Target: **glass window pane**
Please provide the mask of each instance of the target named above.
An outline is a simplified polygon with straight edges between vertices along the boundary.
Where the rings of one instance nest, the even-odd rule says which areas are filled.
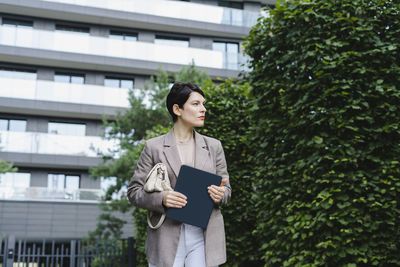
[[[68,190],[74,190],[79,189],[79,176],[74,176],[68,175],[67,177],[66,175],[66,179],[65,188]]]
[[[118,79],[109,78],[105,78],[104,82],[104,86],[109,87],[119,88],[120,84],[120,80]]]
[[[226,43],[222,42],[213,42],[213,47],[211,48],[215,51],[225,52],[226,50]]]
[[[48,125],[48,133],[53,134],[65,135],[80,136],[85,136],[85,132],[86,126],[85,124],[62,123],[54,122],[49,122]]]
[[[19,188],[26,188],[30,187],[30,173],[14,173],[14,187]]]
[[[231,8],[239,9],[243,9],[243,3],[237,2],[231,2]]]
[[[19,70],[9,69],[3,68],[5,69],[0,69],[0,77],[12,78],[30,80],[35,80],[37,79],[37,75],[35,71],[29,71]]]
[[[30,173],[5,173],[0,175],[0,188],[5,188],[3,187],[12,188],[28,188],[30,185]]]
[[[0,188],[9,188],[13,187],[13,173],[5,173],[0,175]]]
[[[28,72],[18,71],[14,71],[14,77],[18,79],[32,80],[36,80],[37,79],[37,75],[36,72]]]
[[[176,39],[160,37],[156,37],[155,42],[156,44],[167,45],[179,47],[189,47],[189,42],[188,40]]]
[[[26,130],[26,121],[24,120],[10,120],[9,123],[9,131],[25,132]]]
[[[13,19],[3,18],[2,22],[4,26],[5,25],[22,26],[29,27],[33,27],[33,23],[32,21],[24,20],[17,20]]]
[[[114,39],[123,40],[124,38],[124,36],[123,35],[115,34],[111,34],[110,33],[109,38]]]
[[[137,34],[129,32],[119,31],[111,30],[109,36],[111,39],[115,39],[131,41],[137,41]]]
[[[2,119],[0,119],[0,130],[3,131],[7,131],[8,129],[8,120]]]
[[[218,6],[233,8],[238,9],[243,9],[243,3],[231,1],[224,1],[220,0],[219,2],[218,0]]]
[[[133,89],[133,87],[134,81],[132,80],[121,80],[121,84],[120,87],[123,88],[129,89]]]
[[[236,43],[227,43],[227,52],[230,53],[238,53],[239,51],[239,45]]]
[[[137,41],[137,36],[130,35],[126,35],[125,38],[125,40],[130,41]]]
[[[56,24],[56,30],[59,31],[65,31],[82,34],[88,34],[89,32],[89,28],[85,27],[74,26],[68,25]]]
[[[71,76],[71,83],[78,84],[84,84],[84,77],[82,76]]]
[[[54,79],[55,82],[60,82],[69,83],[70,81],[70,77],[69,75],[55,74]]]
[[[8,19],[4,18],[2,21],[2,24],[6,26],[13,26],[15,27],[19,24],[14,20]]]
[[[65,175],[63,174],[48,174],[48,188],[57,191],[63,191],[64,189]]]

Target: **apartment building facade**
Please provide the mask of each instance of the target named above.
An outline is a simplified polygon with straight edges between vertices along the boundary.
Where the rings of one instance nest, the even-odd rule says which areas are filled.
[[[161,67],[169,73],[175,72],[191,62],[208,73],[213,79],[236,77],[243,68],[244,58],[239,44],[260,15],[262,6],[273,6],[274,1],[211,1],[115,0],[0,0],[0,158],[13,163],[19,170],[15,173],[7,173],[0,176],[0,235],[14,235],[19,238],[51,238],[62,239],[81,238],[96,227],[101,195],[112,182],[112,178],[95,180],[89,176],[88,169],[101,163],[96,150],[105,151],[117,147],[116,142],[102,139],[102,116],[106,115],[111,119],[128,108],[128,91],[137,88],[143,88],[146,81]],[[132,236],[134,228],[130,215],[119,215],[128,222],[124,229],[124,236]]]

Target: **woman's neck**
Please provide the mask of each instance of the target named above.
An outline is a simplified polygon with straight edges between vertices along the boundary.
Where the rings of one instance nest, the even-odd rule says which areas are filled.
[[[189,140],[193,137],[193,128],[182,124],[178,121],[174,124],[173,128],[173,132],[175,137],[177,141],[181,142],[185,142]]]

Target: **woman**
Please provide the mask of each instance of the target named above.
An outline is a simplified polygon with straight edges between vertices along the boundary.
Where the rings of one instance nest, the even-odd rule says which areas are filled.
[[[148,228],[146,243],[146,252],[150,267],[195,267],[216,266],[226,261],[225,231],[222,214],[219,209],[219,205],[227,203],[231,195],[231,190],[225,157],[220,141],[200,134],[193,130],[193,127],[203,127],[206,111],[203,91],[192,83],[176,82],[172,87],[167,97],[167,108],[173,120],[174,125],[170,132],[164,135],[148,140],[138,161],[137,167],[128,188],[128,197],[133,205],[159,213],[165,213],[167,208],[183,208],[186,204],[186,196],[178,192],[170,191],[146,193],[143,188],[147,175],[154,165],[160,162],[166,164],[172,188],[174,189],[181,164],[187,165],[222,176],[222,186],[211,185],[208,189],[209,195],[215,204],[206,230],[190,225],[171,220],[167,218],[159,229],[155,230]]]

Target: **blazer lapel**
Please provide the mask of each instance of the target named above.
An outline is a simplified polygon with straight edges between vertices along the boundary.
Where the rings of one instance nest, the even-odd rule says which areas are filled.
[[[208,149],[208,147],[204,140],[204,137],[200,134],[195,131],[194,130],[195,138],[195,162],[194,167],[198,169],[204,169],[204,167],[206,163],[210,158],[210,153]]]
[[[176,177],[178,177],[179,172],[181,164],[179,153],[177,149],[176,142],[173,133],[173,129],[171,129],[167,134],[165,137],[164,142],[164,153],[167,160]]]

